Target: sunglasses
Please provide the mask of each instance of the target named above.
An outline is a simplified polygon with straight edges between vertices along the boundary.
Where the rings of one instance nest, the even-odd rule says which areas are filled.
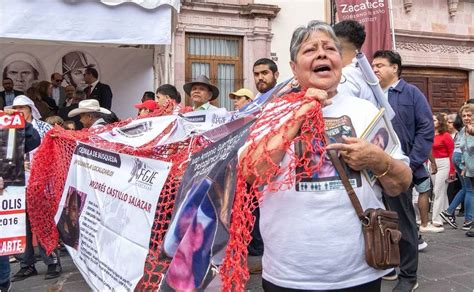
[[[62,82],[64,80],[60,79],[62,80],[55,80],[55,82]]]

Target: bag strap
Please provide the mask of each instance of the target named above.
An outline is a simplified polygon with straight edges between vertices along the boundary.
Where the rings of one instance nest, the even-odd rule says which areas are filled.
[[[327,150],[331,159],[331,160],[337,171],[345,188],[348,195],[357,215],[363,224],[369,219],[365,216],[359,200],[350,182],[346,172],[342,164],[341,160],[338,156],[336,150]]]

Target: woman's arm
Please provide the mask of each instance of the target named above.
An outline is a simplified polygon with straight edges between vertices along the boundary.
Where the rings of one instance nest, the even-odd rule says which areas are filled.
[[[359,138],[344,137],[344,143],[336,143],[328,145],[327,149],[339,150],[340,154],[349,167],[357,171],[360,171],[366,169],[370,170],[375,174],[383,188],[385,193],[390,196],[398,196],[401,192],[405,191],[409,188],[412,181],[412,173],[410,167],[402,161],[395,159],[385,152],[379,147],[364,140]]]
[[[256,176],[265,177],[272,175],[271,171],[281,162],[291,142],[297,135],[305,119],[306,115],[320,103],[324,105],[331,104],[327,99],[327,94],[324,90],[310,89],[307,90],[305,97],[311,97],[315,100],[304,104],[294,113],[294,117],[289,119],[286,123],[280,126],[275,132],[271,132],[257,141],[252,141],[240,155],[240,161],[242,164],[244,177],[246,177],[247,182],[251,183],[255,180]],[[269,153],[270,161],[263,159],[265,153]],[[249,158],[243,162],[243,157]]]

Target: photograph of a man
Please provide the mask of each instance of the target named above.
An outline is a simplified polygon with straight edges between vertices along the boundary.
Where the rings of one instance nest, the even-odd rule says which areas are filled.
[[[2,75],[3,79],[10,78],[13,82],[14,86],[14,90],[25,92],[36,81],[46,80],[44,72],[43,67],[39,61],[32,55],[27,53],[19,52],[21,53],[13,53],[9,55],[3,60],[2,67]]]
[[[84,200],[85,200],[86,194],[78,191],[73,187],[69,187],[68,193],[63,211],[57,225],[58,230],[61,238],[65,244],[77,250],[79,242],[80,229],[79,224],[79,218],[81,213]]]
[[[379,129],[371,140],[371,143],[374,144],[384,150],[387,148],[389,141],[389,134],[387,129],[383,127]]]

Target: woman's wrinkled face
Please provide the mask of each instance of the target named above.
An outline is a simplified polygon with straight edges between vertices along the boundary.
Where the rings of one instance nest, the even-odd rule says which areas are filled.
[[[464,126],[469,125],[471,124],[472,120],[472,112],[468,110],[464,110],[461,115],[462,121],[464,125]]]
[[[324,32],[320,31],[313,31],[307,39],[303,41],[299,50],[297,53],[295,62],[290,61],[290,65],[294,74],[302,87],[309,88],[315,88],[325,90],[329,92],[335,92],[341,78],[342,62],[342,58],[336,46],[336,42]]]

